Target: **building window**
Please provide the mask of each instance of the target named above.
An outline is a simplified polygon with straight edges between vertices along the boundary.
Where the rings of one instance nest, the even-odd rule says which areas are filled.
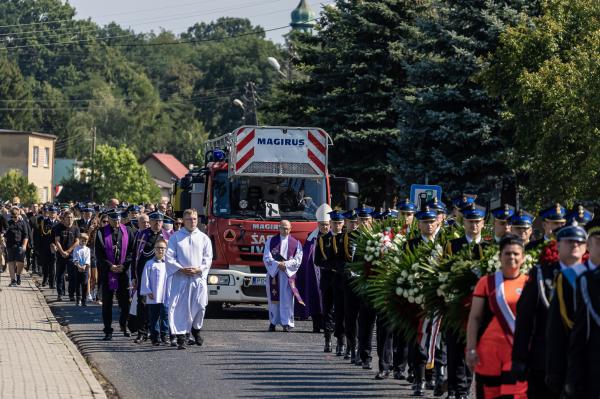
[[[45,203],[49,201],[49,188],[47,187],[43,187],[42,194],[42,202]]]
[[[38,146],[34,146],[33,149],[32,162],[32,166],[38,166],[39,156],[39,148]]]
[[[49,147],[45,147],[44,152],[44,164],[43,162],[44,167],[49,167],[50,157],[50,149]]]

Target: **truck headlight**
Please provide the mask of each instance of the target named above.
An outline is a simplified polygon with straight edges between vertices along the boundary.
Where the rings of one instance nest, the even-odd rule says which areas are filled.
[[[209,275],[207,281],[208,285],[229,285],[230,283],[230,275]]]

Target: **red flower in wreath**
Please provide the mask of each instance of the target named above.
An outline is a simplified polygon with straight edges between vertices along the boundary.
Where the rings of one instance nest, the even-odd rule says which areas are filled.
[[[541,265],[546,265],[557,262],[559,261],[559,257],[557,244],[557,240],[551,240],[548,244],[547,243],[541,252],[539,261]]]

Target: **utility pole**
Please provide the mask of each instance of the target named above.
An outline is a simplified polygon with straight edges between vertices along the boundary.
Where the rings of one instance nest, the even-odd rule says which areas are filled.
[[[95,170],[95,163],[96,141],[96,137],[97,129],[94,125],[91,130],[92,138],[91,159],[91,200],[93,203],[95,194],[94,190]]]
[[[257,113],[257,102],[258,102],[256,90],[254,82],[247,82],[246,87],[246,91],[245,98],[247,101],[248,106],[246,120],[249,121],[249,124],[258,126],[259,124]]]

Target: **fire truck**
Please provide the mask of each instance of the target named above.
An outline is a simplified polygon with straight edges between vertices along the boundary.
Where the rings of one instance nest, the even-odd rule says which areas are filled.
[[[317,128],[293,127],[243,126],[232,132],[206,142],[205,163],[202,168],[191,170],[185,177],[174,183],[172,204],[176,214],[181,214],[186,208],[198,209],[199,218],[212,242],[213,260],[211,269],[207,279],[210,301],[213,305],[244,303],[266,303],[266,270],[262,260],[265,241],[278,233],[279,220],[288,219],[292,225],[292,235],[304,243],[307,237],[317,226],[315,212],[320,205],[326,203],[334,207],[349,209],[358,206],[358,184],[351,179],[328,175],[328,149],[332,142],[331,138],[324,130]]]

